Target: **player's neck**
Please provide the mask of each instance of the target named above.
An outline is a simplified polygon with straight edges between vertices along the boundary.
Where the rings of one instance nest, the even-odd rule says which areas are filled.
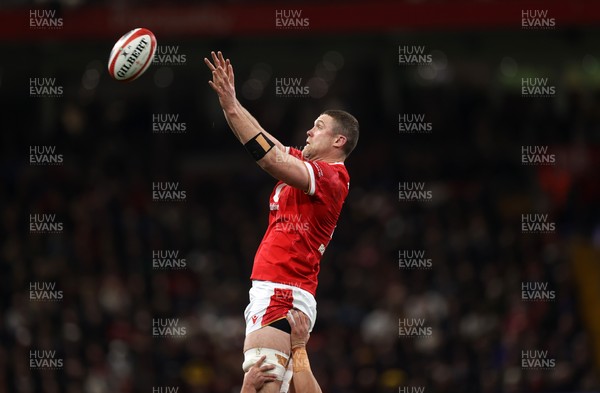
[[[344,158],[337,156],[332,156],[327,155],[323,156],[312,157],[308,160],[313,161],[321,161],[329,163],[342,163],[344,162]]]

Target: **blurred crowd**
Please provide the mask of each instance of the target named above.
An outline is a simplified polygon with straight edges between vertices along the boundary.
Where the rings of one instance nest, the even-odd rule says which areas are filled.
[[[599,390],[598,365],[594,363],[593,340],[583,324],[581,308],[569,262],[569,240],[578,237],[590,242],[599,229],[597,179],[600,93],[562,89],[556,99],[525,99],[514,91],[453,82],[427,87],[398,83],[396,104],[386,104],[381,84],[364,81],[362,76],[378,72],[377,65],[366,61],[337,81],[344,89],[330,93],[340,100],[267,97],[244,103],[265,127],[290,145],[299,146],[319,111],[336,106],[354,113],[361,123],[361,140],[347,162],[351,178],[350,192],[330,246],[324,256],[317,295],[318,319],[308,347],[312,368],[325,393],[413,391],[421,387],[427,392],[572,392]],[[77,99],[42,99],[13,110],[14,129],[2,135],[0,206],[0,338],[0,391],[57,393],[168,392],[237,392],[242,380],[243,311],[248,301],[249,277],[254,254],[266,227],[269,194],[275,183],[255,165],[229,131],[209,87],[184,89],[143,100]],[[434,123],[431,134],[398,134],[398,112],[423,113]],[[548,145],[558,158],[555,166],[529,166],[521,164],[521,145]],[[177,112],[188,124],[184,134],[153,134],[152,113]],[[65,161],[57,166],[30,166],[27,153],[30,145],[55,145]],[[555,232],[526,234],[521,231],[521,213],[547,212],[556,224]],[[29,231],[29,214],[53,213],[65,228],[59,233],[36,234]],[[153,201],[152,182],[178,182],[187,195],[182,202]],[[398,182],[424,182],[432,194],[431,200],[417,202],[398,200]],[[545,282],[556,294],[554,301],[523,301],[520,283],[527,281]],[[520,358],[525,350],[544,350],[556,363],[551,369],[524,370]],[[60,301],[31,301],[29,289],[32,282],[54,283],[64,294]],[[57,370],[30,368],[31,350],[54,350],[63,363]],[[154,250],[176,250],[186,263],[178,269],[157,269],[152,264]],[[431,268],[401,268],[398,263],[400,250],[424,250]],[[400,337],[399,320],[422,319],[432,334],[425,337]],[[153,322],[173,318],[186,332],[170,338],[153,336]],[[570,103],[557,110],[553,103],[562,99]],[[400,70],[407,80],[412,70]],[[1,97],[3,107],[10,99]]]

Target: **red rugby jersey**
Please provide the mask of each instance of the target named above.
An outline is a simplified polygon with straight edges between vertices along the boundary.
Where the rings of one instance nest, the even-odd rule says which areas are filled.
[[[279,181],[276,185],[270,197],[270,210],[268,227],[255,256],[251,279],[275,282],[299,287],[315,295],[318,282],[317,278],[320,268],[320,261],[332,236],[349,189],[349,175],[343,163],[328,163],[321,161],[308,161],[303,158],[301,151],[291,148],[285,148],[291,155],[302,160],[307,167],[310,175],[310,188],[308,193]]]

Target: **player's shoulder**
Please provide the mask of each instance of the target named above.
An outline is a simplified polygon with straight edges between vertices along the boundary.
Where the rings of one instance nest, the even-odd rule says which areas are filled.
[[[348,184],[350,180],[349,174],[343,162],[336,162],[332,163],[323,161],[309,161],[314,169],[315,177],[318,183],[327,184],[335,188],[348,188]]]
[[[339,174],[348,176],[348,172],[344,162],[337,162],[315,161],[310,161],[314,166],[318,168],[318,170],[324,173],[326,172]]]

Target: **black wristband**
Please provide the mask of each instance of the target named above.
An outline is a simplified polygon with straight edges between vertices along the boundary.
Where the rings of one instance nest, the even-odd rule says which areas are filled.
[[[266,137],[266,136],[261,132],[244,144],[245,149],[249,152],[252,157],[257,161],[261,159],[273,148],[274,144],[271,140]]]

